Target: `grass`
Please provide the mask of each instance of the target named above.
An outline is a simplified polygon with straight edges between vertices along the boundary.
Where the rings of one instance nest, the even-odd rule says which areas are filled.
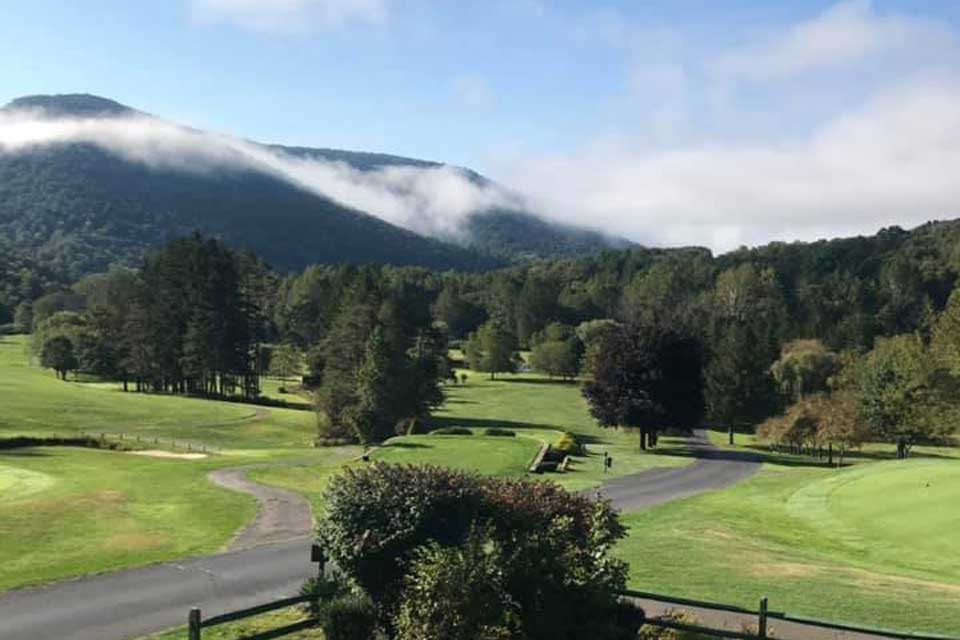
[[[284,610],[260,615],[243,620],[233,622],[203,630],[202,637],[206,640],[233,640],[298,622],[306,618],[304,613],[296,607]],[[140,640],[185,640],[187,636],[187,627],[182,627],[151,635]],[[311,629],[282,637],[286,640],[323,640],[323,632]]]
[[[624,517],[632,533],[618,548],[618,553],[631,563],[630,585],[639,589],[755,607],[761,596],[769,595],[773,609],[816,618],[917,631],[960,633],[960,559],[957,555],[957,532],[960,528],[960,464],[950,459],[918,459],[858,465],[840,470],[768,465],[759,476],[734,488],[665,505]]]
[[[588,456],[575,458],[569,473],[544,475],[571,490],[580,490],[599,485],[605,478],[628,474],[652,468],[682,466],[690,462],[682,439],[662,437],[657,452],[643,453],[638,452],[638,435],[627,431],[601,428],[589,414],[587,406],[577,385],[552,380],[537,374],[499,374],[494,381],[485,374],[468,371],[467,385],[451,385],[447,387],[447,402],[433,417],[434,427],[467,427],[478,433],[489,427],[510,429],[516,432],[518,442],[528,438],[535,443],[528,456],[515,473],[522,474],[541,443],[555,443],[564,432],[570,432],[587,445]],[[475,435],[471,441],[469,436],[447,436],[443,442],[431,442],[431,449],[421,451],[419,455],[442,458],[462,466],[462,455],[470,446],[454,439],[459,438],[478,443],[483,439],[498,440],[506,455],[514,455],[510,448],[511,438],[499,437],[489,438]],[[604,474],[602,462],[605,451],[615,460],[610,474]],[[423,435],[391,442],[419,442]],[[388,448],[380,454],[403,458],[407,457],[393,452],[387,454]],[[489,461],[478,459],[474,464],[491,465]],[[417,459],[417,454],[409,453],[410,459]]]
[[[541,444],[554,442],[567,430],[587,444],[588,456],[577,458],[568,473],[542,475],[535,478],[554,481],[571,490],[582,490],[599,484],[607,478],[657,467],[682,466],[691,461],[681,439],[663,437],[657,453],[638,454],[638,439],[633,433],[599,428],[590,416],[578,386],[554,381],[535,374],[500,375],[492,382],[486,374],[468,371],[468,384],[446,386],[447,402],[432,418],[433,428],[464,427],[472,431],[474,435],[418,435],[393,438],[372,453],[372,459],[395,463],[429,463],[504,477],[523,476]],[[253,470],[249,475],[257,481],[304,493],[318,513],[323,509],[323,491],[328,481],[340,468],[340,464],[325,455],[312,463]],[[492,426],[516,431],[516,437],[484,436],[483,430]],[[615,458],[612,473],[604,475],[602,464],[604,450]],[[350,452],[355,458],[362,452],[354,447]]]
[[[396,437],[375,453],[375,459],[390,463],[424,463],[444,466],[496,476],[521,476],[538,451],[540,444],[531,438],[519,437],[501,437],[478,435],[471,436],[459,435],[438,435]]]
[[[118,384],[64,382],[57,380],[51,372],[29,365],[27,355],[28,339],[22,336],[0,338],[0,400],[4,409],[0,414],[0,437],[19,435],[71,435],[79,433],[138,435],[145,439],[157,437],[187,440],[212,446],[236,449],[292,448],[309,446],[315,435],[316,418],[312,412],[289,409],[263,409],[251,405],[149,394],[124,393]]]
[[[28,364],[26,337],[3,337],[0,346],[0,437],[23,435],[125,434],[130,441],[139,436],[152,449],[152,437],[190,441],[224,448],[223,453],[200,461],[162,460],[106,451],[52,447],[0,451],[0,590],[219,550],[254,517],[256,503],[250,496],[222,489],[208,482],[206,474],[216,468],[254,463],[289,463],[306,457],[313,463],[325,456],[339,464],[344,456],[331,451],[317,451],[310,446],[315,430],[314,413],[158,395],[123,393],[116,384],[61,382],[49,372]]]
[[[214,468],[259,463],[249,474],[258,481],[302,492],[321,513],[327,480],[361,454],[360,447],[311,448],[316,423],[312,412],[122,392],[113,384],[61,382],[45,371],[26,365],[24,338],[2,338],[0,344],[0,435],[66,435],[80,432],[173,437],[225,448],[224,453],[201,461],[159,460],[103,451],[45,447],[0,453],[0,589],[213,551],[223,547],[254,515],[253,499],[209,484],[205,475]],[[635,588],[754,606],[762,595],[770,595],[773,608],[801,615],[907,629],[960,633],[960,557],[956,553],[956,532],[960,530],[960,468],[952,448],[917,448],[918,459],[891,462],[889,445],[869,445],[842,470],[825,468],[804,457],[769,455],[760,475],[735,487],[624,516],[632,532],[617,551],[631,562],[631,583]],[[577,388],[532,374],[504,375],[493,381],[481,373],[468,373],[468,384],[447,386],[448,402],[434,417],[433,427],[465,427],[473,436],[420,435],[394,438],[372,456],[389,462],[429,462],[501,476],[521,476],[540,444],[554,442],[567,430],[587,445],[588,456],[576,459],[572,472],[542,476],[578,491],[605,479],[601,462],[605,451],[614,458],[613,475],[688,463],[691,458],[681,440],[664,438],[658,453],[638,454],[635,434],[596,427]],[[304,400],[297,394],[280,394],[278,381],[267,381],[265,394],[288,401]],[[481,433],[491,427],[511,429],[517,437],[488,437]],[[753,437],[737,434],[738,446],[763,448]],[[278,626],[267,616],[254,624]],[[714,433],[710,437],[722,445],[726,434]]]
[[[218,551],[256,513],[253,497],[221,489],[206,481],[206,472],[227,462],[215,457],[202,462],[148,459],[123,453],[71,448],[38,448],[0,451],[0,531],[0,590],[40,583],[76,575]]]

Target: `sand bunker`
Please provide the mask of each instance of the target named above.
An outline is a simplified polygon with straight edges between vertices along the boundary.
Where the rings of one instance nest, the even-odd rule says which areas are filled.
[[[204,459],[208,457],[208,455],[203,453],[178,453],[160,450],[141,450],[128,452],[134,455],[148,456],[148,457],[172,459],[195,460]]]

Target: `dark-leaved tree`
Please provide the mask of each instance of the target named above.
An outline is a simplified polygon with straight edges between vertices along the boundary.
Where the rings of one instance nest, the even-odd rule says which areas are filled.
[[[640,429],[640,447],[645,450],[649,444],[655,444],[658,432],[670,428],[688,429],[698,426],[702,420],[704,408],[703,389],[703,347],[698,339],[658,325],[616,326],[604,333],[598,345],[592,378],[584,385],[583,392],[593,416],[604,427],[631,427]]]

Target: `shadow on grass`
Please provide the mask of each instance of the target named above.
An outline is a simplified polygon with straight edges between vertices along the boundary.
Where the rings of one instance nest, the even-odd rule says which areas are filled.
[[[509,383],[514,384],[519,383],[524,384],[547,385],[572,386],[576,386],[579,381],[575,379],[573,380],[556,379],[533,377],[513,377],[511,378],[498,378],[493,381]]]
[[[442,416],[433,416],[430,421],[431,430],[439,428],[456,427],[464,427],[474,429],[500,428],[520,431],[529,429],[548,430],[563,432],[569,430],[557,425],[515,421],[511,420],[476,418],[457,418]],[[592,435],[571,431],[576,437],[578,441],[584,444],[605,444],[605,441]]]
[[[15,449],[13,450],[4,450],[0,451],[0,459],[7,457],[51,457],[50,453],[43,452],[36,449]]]
[[[397,442],[393,443],[388,443],[381,448],[413,449],[427,449],[434,448],[433,445],[425,444],[421,443],[407,442]]]

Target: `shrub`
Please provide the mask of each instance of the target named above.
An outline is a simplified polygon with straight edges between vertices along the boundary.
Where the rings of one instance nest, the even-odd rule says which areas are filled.
[[[346,584],[342,581],[338,579],[334,579],[323,576],[318,578],[311,578],[304,582],[299,591],[299,596],[316,596],[316,600],[311,601],[303,604],[304,611],[312,617],[317,617],[321,614],[323,602],[329,600],[348,594],[349,590]]]
[[[373,602],[366,596],[349,594],[336,597],[323,605],[321,613],[321,626],[326,640],[370,640],[374,638],[377,626],[376,615],[376,609]]]
[[[464,435],[468,436],[473,434],[472,430],[462,427],[447,427],[445,428],[441,428],[430,431],[431,435]]]
[[[422,579],[417,589],[447,593],[448,576],[441,580],[436,573],[444,571],[433,558],[427,575],[412,570],[423,560],[424,547],[440,547],[454,554],[471,555],[470,537],[482,529],[492,564],[501,575],[505,595],[519,613],[517,620],[509,623],[518,633],[509,636],[537,640],[562,640],[582,638],[618,640],[624,637],[618,622],[615,592],[625,589],[627,565],[609,555],[610,547],[626,533],[611,505],[568,492],[553,483],[498,479],[431,466],[374,464],[348,470],[332,479],[325,494],[327,510],[319,525],[319,537],[336,565],[374,599],[383,626],[408,622],[416,628],[428,619],[447,624],[441,612],[421,610],[422,601],[403,615],[410,580]],[[452,607],[470,607],[472,600],[450,594]],[[453,565],[451,571],[468,571],[468,567]]]
[[[496,640],[509,640],[516,637],[517,610],[504,585],[504,573],[499,569],[503,561],[497,546],[489,541],[487,532],[477,531],[472,534],[463,547],[441,547],[435,544],[423,548],[417,553],[405,582],[404,596],[395,625],[397,640],[421,640],[425,638],[444,638]]]
[[[565,455],[573,455],[579,452],[579,445],[574,435],[568,432],[563,434],[553,446],[554,449]]]
[[[513,437],[516,435],[514,431],[508,429],[498,428],[486,428],[483,433],[487,436]]]

